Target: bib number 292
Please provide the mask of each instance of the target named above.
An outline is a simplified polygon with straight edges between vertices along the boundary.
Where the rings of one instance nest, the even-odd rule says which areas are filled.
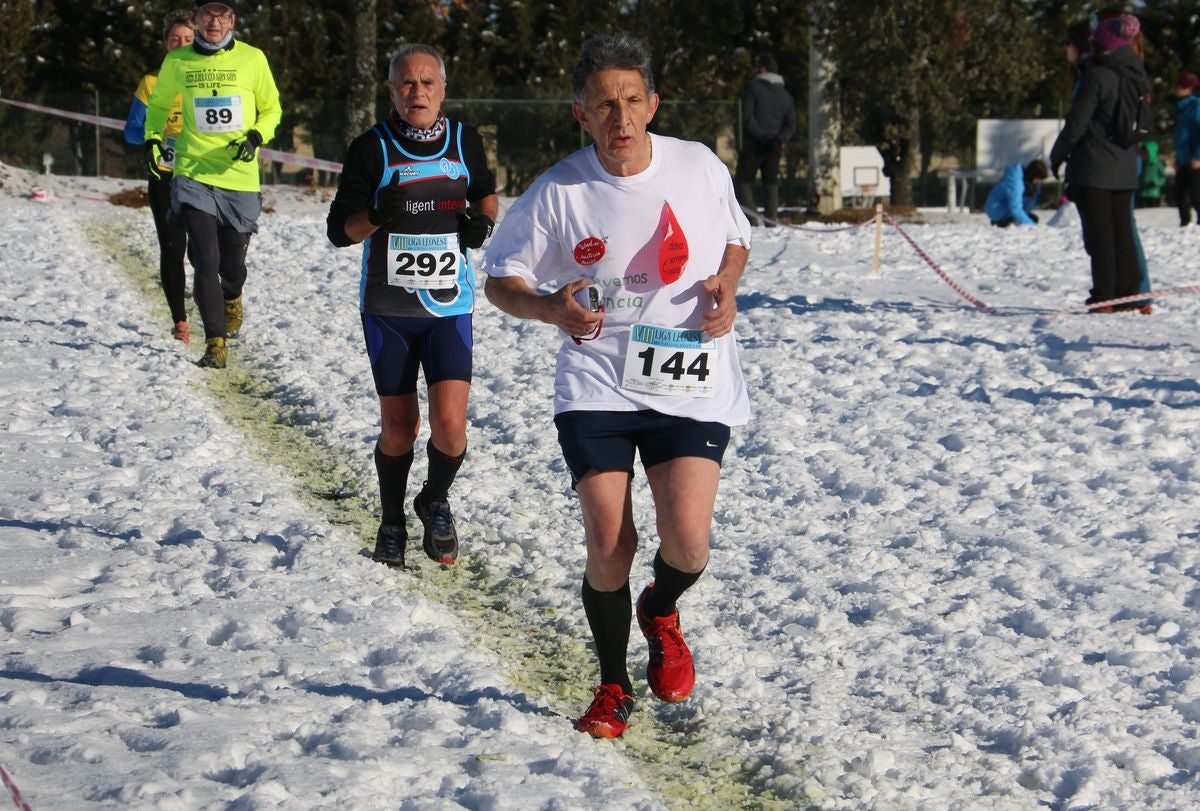
[[[389,234],[388,267],[388,284],[413,289],[452,289],[457,281],[460,261],[456,234],[434,235],[413,235]]]
[[[456,254],[448,253],[435,254],[431,253],[401,253],[396,256],[396,275],[404,279],[414,277],[449,276],[454,277],[457,272],[458,258]]]

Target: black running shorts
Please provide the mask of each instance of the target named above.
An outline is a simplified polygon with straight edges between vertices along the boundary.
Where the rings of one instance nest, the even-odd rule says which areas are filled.
[[[563,454],[572,475],[572,487],[590,470],[605,471],[623,470],[633,474],[635,448],[640,458],[644,470],[677,458],[696,457],[711,459],[720,465],[730,438],[730,426],[714,422],[702,422],[686,418],[667,415],[651,410],[626,412],[612,411],[569,411],[560,413],[554,417]]]

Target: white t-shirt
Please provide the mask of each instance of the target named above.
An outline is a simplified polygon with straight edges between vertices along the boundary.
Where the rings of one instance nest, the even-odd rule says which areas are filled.
[[[751,227],[736,200],[728,168],[703,144],[652,134],[652,158],[648,169],[631,177],[616,177],[604,170],[590,145],[548,169],[511,207],[490,240],[483,267],[491,277],[520,276],[532,287],[559,286],[585,277],[602,287],[605,312],[600,337],[577,344],[565,334],[558,350],[555,390],[555,413],[574,410],[634,411],[642,409],[734,426],[749,421],[749,401],[732,332],[713,341],[698,334],[703,313],[712,307],[712,298],[700,285],[718,271],[727,243],[750,247]],[[668,284],[660,270],[660,255],[665,241],[678,250],[680,234],[686,241],[687,260],[679,277]],[[680,252],[673,252],[676,268]]]

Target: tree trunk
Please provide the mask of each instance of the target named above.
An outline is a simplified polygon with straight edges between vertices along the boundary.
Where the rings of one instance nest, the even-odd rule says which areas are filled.
[[[376,66],[376,0],[354,0],[350,5],[353,24],[353,47],[350,54],[346,103],[345,142],[349,142],[372,126],[376,122],[375,99],[379,79]]]
[[[919,165],[920,145],[920,108],[911,104],[908,109],[901,111],[907,122],[902,136],[907,142],[896,176],[892,178],[891,189],[891,200],[894,205],[910,207],[914,205],[914,198],[912,179],[916,173],[914,169]]]
[[[828,214],[842,207],[842,192],[839,173],[841,126],[841,112],[835,85],[835,64],[817,48],[815,32],[818,24],[814,21],[810,28],[809,40],[808,113],[808,178],[806,210]]]

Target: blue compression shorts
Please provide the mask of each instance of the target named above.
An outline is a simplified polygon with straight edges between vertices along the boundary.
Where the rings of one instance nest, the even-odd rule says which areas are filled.
[[[418,368],[423,368],[427,386],[447,380],[472,381],[472,317],[470,313],[444,317],[407,317],[385,316],[362,313],[363,333],[374,379],[376,391],[379,396],[396,396],[416,393]]]

